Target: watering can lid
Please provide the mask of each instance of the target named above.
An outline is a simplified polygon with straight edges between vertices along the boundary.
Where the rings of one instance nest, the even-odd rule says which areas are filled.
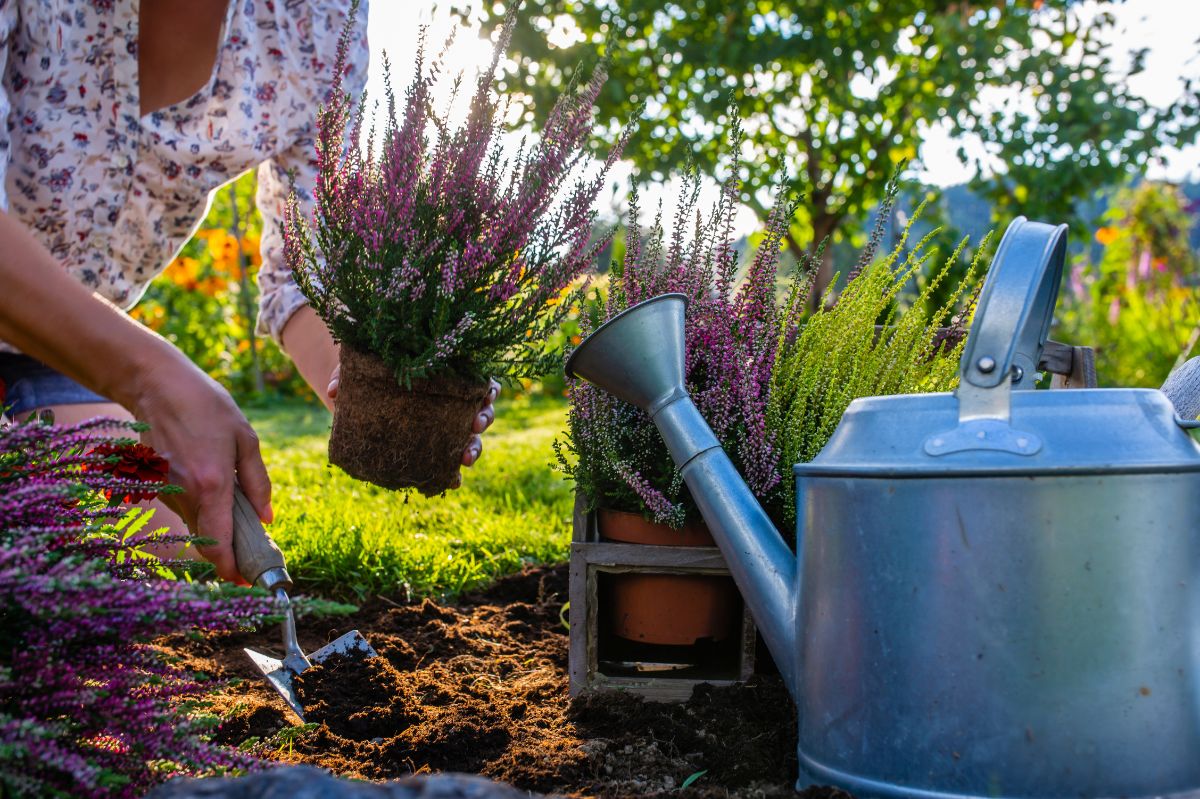
[[[1149,389],[1085,389],[1075,390],[1013,392],[1009,421],[984,418],[960,422],[958,401],[950,393],[863,398],[853,402],[827,445],[812,462],[795,466],[797,474],[886,477],[1069,474],[1200,471],[1200,447],[1180,426],[1171,403],[1160,391]]]
[[[1065,258],[1066,226],[1052,226],[1017,218],[1005,233],[981,293],[960,364],[960,384],[954,393],[861,398],[852,402],[828,444],[811,463],[796,465],[796,474],[874,476],[969,476],[998,473],[1019,475],[1080,473],[1200,471],[1200,446],[1182,429],[1192,425],[1177,419],[1172,403],[1158,390],[1132,389],[1034,390],[1036,368],[1050,327]]]

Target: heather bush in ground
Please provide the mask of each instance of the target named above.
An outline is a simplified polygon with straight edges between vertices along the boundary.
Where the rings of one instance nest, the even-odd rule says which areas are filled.
[[[192,712],[205,687],[157,655],[151,642],[162,635],[187,631],[236,629],[260,619],[273,608],[261,598],[218,598],[206,585],[164,578],[153,560],[136,556],[129,525],[121,523],[122,500],[145,498],[160,490],[165,463],[130,439],[114,438],[115,422],[99,420],[70,427],[55,427],[37,422],[0,428],[0,795],[27,797],[115,797],[140,795],[151,785],[176,774],[208,774],[252,765],[245,757],[205,741],[206,723]]]
[[[501,30],[490,65],[477,80],[465,122],[457,127],[431,109],[431,90],[439,76],[440,64],[428,65],[420,48],[414,76],[399,108],[388,86],[386,123],[379,143],[370,131],[362,147],[364,106],[342,90],[340,81],[348,37],[344,34],[334,68],[338,77],[329,102],[319,113],[314,217],[308,220],[293,197],[285,215],[285,255],[304,294],[340,343],[380,358],[406,386],[415,378],[446,374],[467,379],[539,377],[558,363],[559,356],[548,343],[581,288],[571,288],[608,240],[592,241],[593,203],[626,138],[620,135],[606,163],[587,175],[585,146],[592,129],[593,106],[606,76],[601,65],[583,85],[570,84],[541,129],[506,158],[503,146],[503,101],[492,93],[496,72],[516,24],[515,9]]]

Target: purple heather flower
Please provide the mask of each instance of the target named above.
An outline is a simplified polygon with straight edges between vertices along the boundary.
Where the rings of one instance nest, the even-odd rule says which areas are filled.
[[[361,147],[363,103],[355,103],[339,82],[350,36],[343,34],[334,68],[336,81],[328,103],[320,112],[316,140],[317,180],[312,218],[306,217],[295,198],[289,203],[284,222],[284,254],[303,292],[339,340],[386,358],[402,381],[453,367],[465,376],[537,376],[551,370],[558,358],[539,342],[528,342],[526,330],[558,326],[570,308],[548,302],[580,278],[609,240],[593,241],[594,201],[629,137],[627,129],[592,177],[578,177],[593,123],[593,107],[607,74],[600,67],[584,85],[570,89],[551,111],[540,133],[507,159],[501,147],[503,101],[494,95],[494,79],[517,20],[509,15],[493,52],[492,64],[476,81],[465,121],[455,129],[432,109],[431,88],[441,72],[440,62],[426,63],[423,36],[414,71],[401,105],[396,104],[387,63],[386,119],[379,143]]]
[[[0,428],[0,601],[7,644],[0,654],[0,794],[22,796],[134,797],[174,774],[204,774],[255,766],[250,758],[207,742],[202,724],[187,715],[180,701],[200,698],[207,688],[159,655],[149,644],[161,636],[192,630],[235,630],[257,621],[272,609],[271,603],[254,597],[218,598],[202,585],[164,579],[139,567],[127,556],[132,544],[119,537],[106,520],[115,512],[101,499],[104,491],[116,496],[154,491],[160,484],[116,477],[104,469],[113,465],[104,451],[133,443],[117,433],[134,431],[128,423],[98,419],[65,428],[34,423]]]
[[[688,386],[695,402],[756,495],[765,499],[780,483],[779,454],[766,420],[769,388],[781,331],[794,322],[795,315],[776,298],[781,242],[791,218],[791,207],[782,201],[769,216],[762,244],[738,284],[738,260],[732,237],[738,185],[732,180],[724,185],[717,204],[706,218],[698,211],[699,179],[693,175],[682,189],[680,203],[667,231],[661,213],[647,232],[637,226],[639,203],[636,191],[632,194],[624,261],[614,268],[603,316],[609,319],[636,303],[662,293],[677,292],[687,296],[685,369]],[[680,527],[696,510],[655,428],[645,414],[583,381],[570,381],[569,438],[556,444],[560,462],[594,504],[645,514],[657,521]],[[584,318],[584,334],[592,328]]]

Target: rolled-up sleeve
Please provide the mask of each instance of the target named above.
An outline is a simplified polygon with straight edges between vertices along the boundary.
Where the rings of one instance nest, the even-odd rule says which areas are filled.
[[[260,304],[257,328],[260,334],[269,335],[278,343],[289,318],[307,302],[296,283],[284,258],[282,219],[289,195],[294,190],[302,213],[311,220],[316,172],[315,147],[316,117],[318,105],[324,102],[331,87],[333,54],[341,28],[341,24],[328,26],[333,36],[318,36],[318,46],[327,51],[330,65],[322,74],[312,92],[311,117],[293,138],[291,146],[258,166],[256,202],[263,224],[260,242],[262,265],[258,275]],[[369,58],[367,35],[367,3],[363,2],[359,9],[347,59],[347,70],[342,86],[355,97],[361,97],[366,80]]]
[[[8,123],[11,112],[11,105],[6,91],[9,50],[18,20],[17,0],[0,0],[0,211],[8,213],[8,201],[6,185],[8,168],[11,157],[11,142]]]

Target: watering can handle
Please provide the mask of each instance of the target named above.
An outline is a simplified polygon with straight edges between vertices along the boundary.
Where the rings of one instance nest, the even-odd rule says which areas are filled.
[[[960,363],[960,421],[979,417],[1009,419],[1010,390],[1032,388],[1041,352],[1047,338],[1057,299],[1065,259],[1067,225],[1053,226],[1019,217],[1007,228],[977,302],[977,307]]]

